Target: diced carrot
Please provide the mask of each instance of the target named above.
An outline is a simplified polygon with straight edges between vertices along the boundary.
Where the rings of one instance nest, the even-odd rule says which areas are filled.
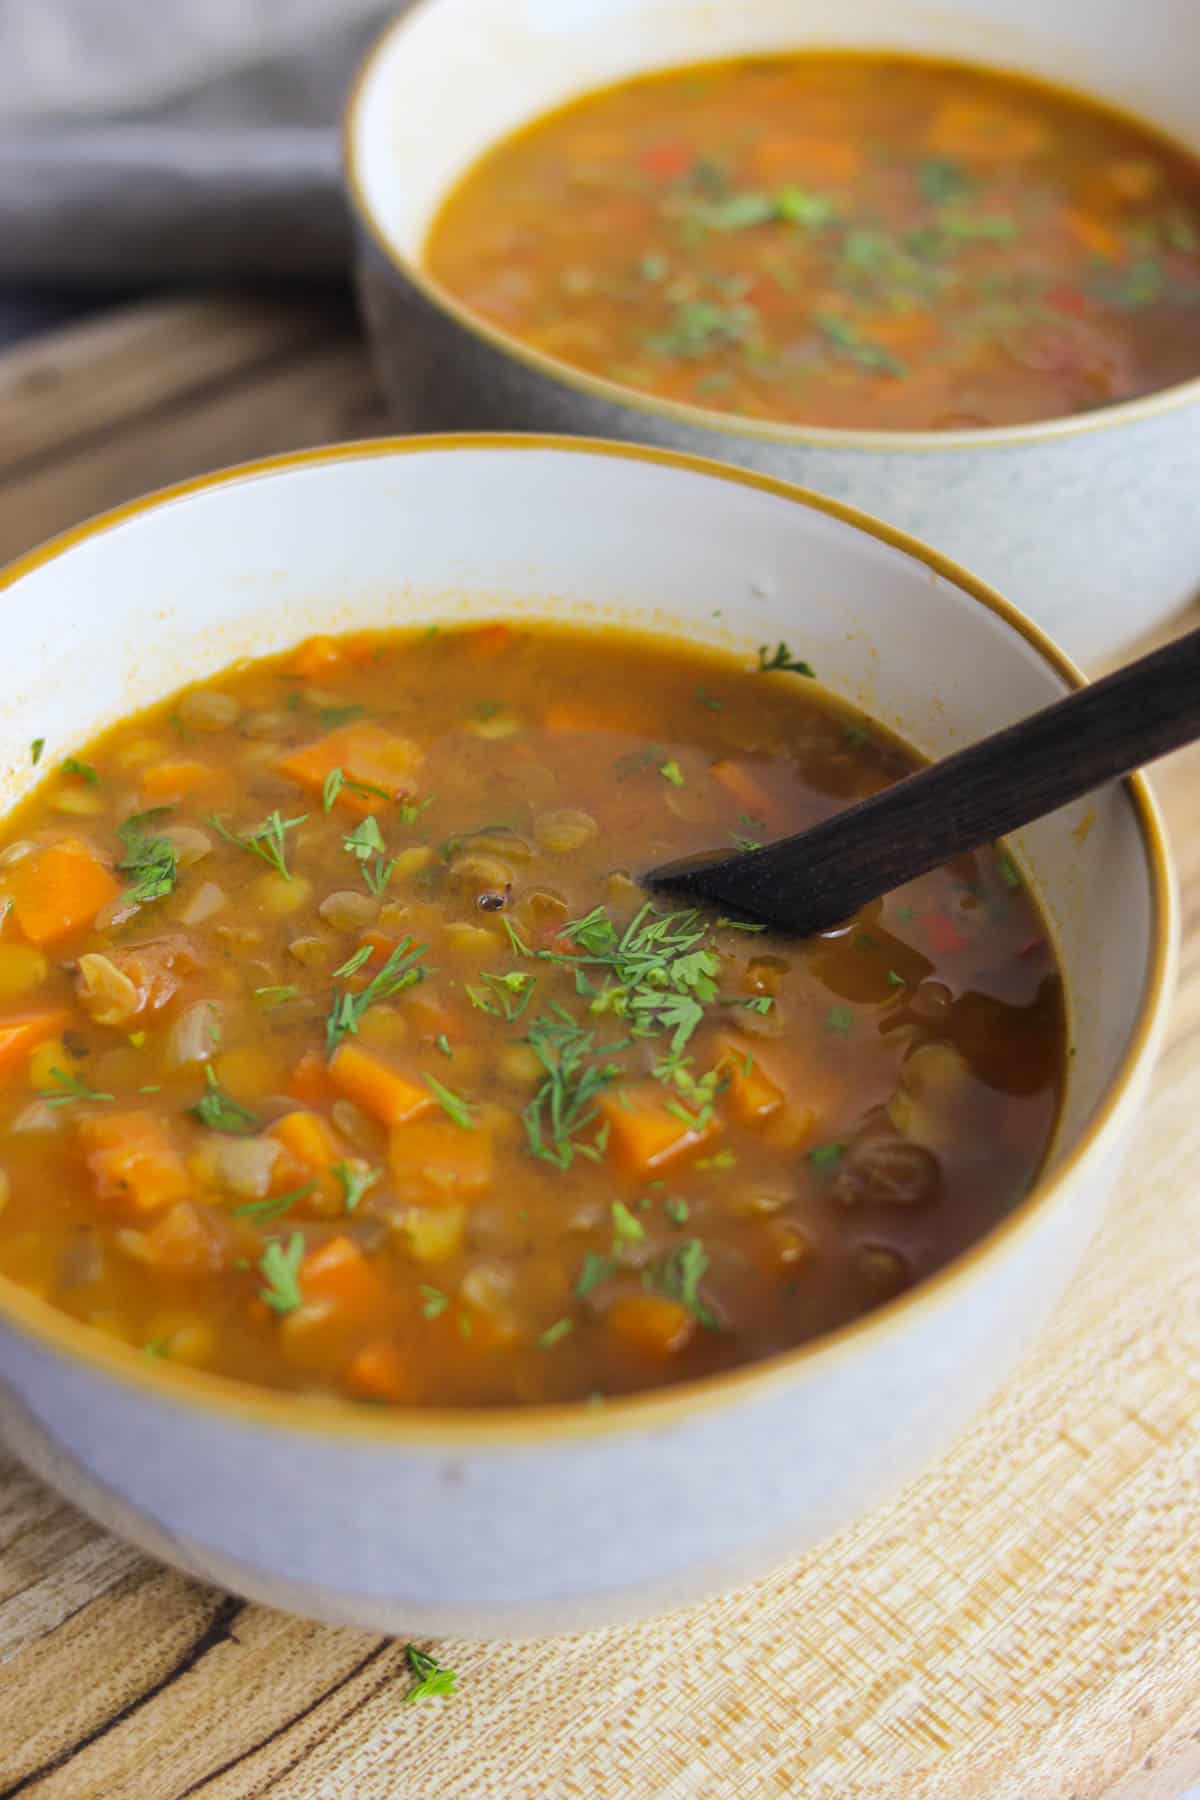
[[[220,771],[200,761],[183,759],[153,764],[142,772],[141,786],[144,799],[152,805],[177,801],[220,778]]]
[[[1119,235],[1095,214],[1077,209],[1067,209],[1062,214],[1063,224],[1076,243],[1091,254],[1110,261],[1118,260],[1122,254],[1123,246]]]
[[[328,1065],[316,1050],[310,1049],[303,1054],[292,1071],[287,1084],[287,1094],[309,1107],[321,1106],[331,1098],[334,1090],[330,1079]]]
[[[556,699],[549,702],[543,714],[543,728],[550,734],[564,734],[600,731],[619,733],[636,730],[638,726],[631,709],[609,701],[599,702],[577,698],[573,699]]]
[[[505,623],[494,623],[467,634],[463,647],[477,660],[492,660],[510,647],[514,637],[513,629]]]
[[[863,152],[859,145],[847,138],[824,138],[813,136],[796,135],[780,138],[766,138],[756,147],[750,160],[750,170],[756,178],[772,184],[790,182],[801,185],[812,182],[842,185],[851,183],[862,169]]]
[[[337,1091],[387,1127],[393,1127],[414,1119],[433,1108],[436,1102],[428,1089],[412,1080],[357,1044],[345,1042],[336,1051],[329,1065],[330,1076]]]
[[[39,947],[55,943],[90,925],[98,913],[121,891],[111,871],[91,848],[78,840],[68,839],[34,852],[6,871],[4,886],[11,899],[16,920],[25,937]]]
[[[383,792],[362,793],[344,784],[335,803],[363,817],[396,796],[411,791],[413,779],[423,760],[423,753],[417,744],[370,722],[354,721],[303,747],[289,751],[275,764],[278,773],[313,791],[320,791],[332,770],[340,767],[347,782],[360,782]]]
[[[491,1134],[483,1124],[473,1130],[463,1129],[448,1118],[431,1118],[402,1124],[390,1134],[389,1161],[396,1193],[401,1200],[420,1204],[453,1205],[478,1198],[492,1185],[494,1163]]]
[[[77,1126],[98,1201],[139,1215],[155,1212],[189,1196],[190,1183],[181,1153],[172,1144],[165,1121],[150,1112],[104,1112],[84,1116]]]
[[[731,759],[725,759],[712,765],[709,772],[714,779],[741,805],[748,816],[755,818],[767,818],[773,805],[770,794],[746,765]]]
[[[689,145],[683,142],[668,142],[647,148],[638,156],[639,165],[645,173],[667,180],[671,180],[685,173],[694,159],[694,153]]]
[[[310,1111],[296,1111],[284,1115],[269,1128],[269,1134],[280,1142],[294,1160],[308,1171],[318,1174],[326,1173],[344,1156],[344,1152],[330,1123],[318,1113]]]
[[[308,679],[326,672],[336,666],[341,658],[341,647],[338,640],[328,636],[318,635],[308,639],[298,647],[286,666],[289,673]]]
[[[914,307],[905,311],[874,315],[864,320],[861,328],[863,336],[894,351],[912,356],[931,348],[941,333],[941,327],[930,310]]]
[[[693,1317],[680,1302],[666,1296],[645,1293],[622,1296],[615,1301],[604,1316],[607,1328],[623,1345],[645,1355],[666,1356],[675,1354],[684,1348],[692,1336],[694,1325]]]
[[[610,1143],[617,1159],[629,1173],[643,1180],[650,1178],[663,1168],[699,1148],[717,1133],[719,1126],[715,1116],[699,1128],[691,1126],[675,1112],[657,1084],[647,1084],[604,1094],[598,1102],[599,1108],[610,1129]],[[681,1113],[689,1110],[677,1101]]]
[[[345,1383],[350,1392],[360,1399],[398,1403],[415,1398],[416,1386],[411,1367],[391,1340],[382,1339],[365,1346],[352,1359],[345,1372]]]
[[[71,1015],[65,1010],[50,1010],[0,1019],[0,1076],[5,1076],[18,1070],[33,1050],[40,1044],[55,1037],[67,1024]]]
[[[767,1073],[762,1066],[757,1053],[746,1042],[727,1038],[722,1040],[718,1069],[726,1084],[724,1092],[729,1106],[737,1118],[746,1125],[760,1124],[778,1112],[784,1104],[784,1091]]]
[[[1037,154],[1047,146],[1047,129],[1029,114],[968,99],[955,98],[946,101],[935,111],[926,132],[925,143],[931,151],[953,157],[962,156],[1005,162],[1025,159]]]
[[[321,1302],[357,1316],[368,1316],[378,1309],[385,1296],[382,1283],[361,1249],[351,1238],[341,1235],[307,1254],[300,1265],[299,1287],[306,1303]]]

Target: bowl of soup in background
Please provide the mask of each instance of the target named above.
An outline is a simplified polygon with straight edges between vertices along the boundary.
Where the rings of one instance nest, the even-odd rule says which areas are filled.
[[[368,1407],[264,1389],[141,1354],[0,1275],[0,1432],[31,1468],[112,1529],[183,1569],[274,1605],[375,1630],[504,1636],[598,1626],[679,1605],[736,1583],[846,1525],[941,1450],[1010,1371],[1069,1280],[1110,1196],[1164,1026],[1175,950],[1173,890],[1153,804],[1138,777],[1029,827],[1015,843],[1063,969],[1071,1050],[1065,1099],[1044,1173],[1003,1221],[933,1278],[838,1331],[745,1368],[596,1406]],[[831,694],[861,707],[926,755],[942,755],[1069,692],[1080,679],[1071,664],[1015,609],[934,552],[853,512],[770,479],[673,454],[578,440],[481,437],[368,441],[297,453],[201,478],[98,518],[21,559],[3,574],[10,629],[3,725],[3,801],[11,805],[36,782],[29,742],[80,743],[115,718],[244,658],[283,649],[311,632],[499,618],[637,625],[750,655],[761,641],[802,644]],[[69,677],[85,652],[87,689]]]
[[[809,0],[757,0],[718,9],[697,0],[614,0],[602,7],[536,0],[515,10],[500,0],[418,0],[368,59],[348,109],[345,165],[358,231],[361,292],[378,364],[397,421],[408,429],[510,427],[573,431],[666,444],[802,482],[930,539],[998,584],[1079,658],[1098,659],[1192,599],[1200,579],[1200,380],[1188,379],[1119,403],[1027,423],[939,430],[832,428],[732,415],[695,399],[662,398],[534,347],[473,309],[428,269],[429,233],[446,201],[476,161],[500,141],[569,101],[638,75],[706,61],[814,49],[854,49],[951,59],[1039,79],[1121,109],[1170,137],[1177,148],[1200,152],[1192,97],[1200,64],[1200,24],[1182,0],[1156,0],[1147,15],[1110,0],[1048,12],[1031,0],[972,0],[951,10],[852,0],[837,9]]]

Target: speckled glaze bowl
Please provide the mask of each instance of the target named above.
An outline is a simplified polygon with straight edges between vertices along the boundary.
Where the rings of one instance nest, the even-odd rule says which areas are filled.
[[[396,423],[404,429],[523,428],[596,434],[712,455],[811,486],[926,538],[992,580],[1084,662],[1101,657],[1188,602],[1200,588],[1200,380],[1089,414],[999,430],[888,433],[779,426],[643,396],[526,347],[474,315],[422,270],[422,244],[439,203],[473,160],[498,137],[574,95],[636,73],[687,61],[816,45],[873,47],[956,57],[1037,74],[1125,106],[1200,152],[1200,7],[1192,0],[955,0],[953,7],[881,0],[485,0],[417,0],[369,58],[347,110],[346,175],[357,224],[364,309]]]
[[[507,1636],[591,1627],[670,1608],[737,1583],[847,1524],[937,1454],[1009,1372],[1068,1281],[1111,1191],[1163,1026],[1174,953],[1174,903],[1157,820],[1138,779],[1033,826],[1017,840],[1065,966],[1073,1045],[1067,1101],[1046,1173],[1007,1220],[935,1279],[824,1340],[714,1379],[602,1405],[481,1411],[361,1409],[259,1390],[143,1356],[0,1277],[0,1432],[33,1469],[115,1531],[179,1567],[271,1604],[382,1632]],[[30,786],[29,741],[76,742],[179,685],[322,630],[495,615],[612,618],[744,650],[782,637],[802,649],[827,684],[936,756],[1057,698],[1079,681],[1071,664],[1007,603],[932,552],[847,510],[768,479],[677,456],[576,440],[429,438],[334,446],[204,477],[92,521],[0,572],[6,626],[5,681],[0,700],[0,806]]]

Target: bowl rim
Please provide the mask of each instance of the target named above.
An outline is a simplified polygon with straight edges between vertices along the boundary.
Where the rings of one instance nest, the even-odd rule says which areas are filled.
[[[1200,400],[1200,375],[1100,409],[1009,426],[942,431],[924,430],[880,431],[787,424],[665,399],[609,380],[538,350],[482,318],[394,243],[370,203],[359,157],[359,121],[364,99],[384,54],[421,13],[431,9],[437,0],[411,0],[403,14],[386,25],[360,62],[343,109],[341,134],[342,172],[352,217],[387,262],[434,311],[449,318],[478,343],[583,396],[717,437],[748,439],[796,448],[902,453],[998,449],[1051,443],[1155,418]]]
[[[1139,829],[1151,898],[1150,948],[1138,1010],[1121,1061],[1081,1134],[1048,1177],[1038,1179],[1014,1209],[958,1256],[912,1289],[839,1328],[786,1351],[704,1378],[608,1399],[600,1407],[577,1401],[529,1406],[365,1409],[332,1397],[313,1400],[152,1358],[89,1327],[0,1274],[0,1332],[11,1327],[39,1351],[54,1353],[152,1401],[187,1404],[212,1421],[276,1430],[292,1437],[373,1444],[381,1448],[516,1448],[677,1426],[686,1417],[728,1406],[782,1383],[819,1376],[826,1367],[953,1298],[992,1260],[1015,1249],[1050,1207],[1063,1204],[1078,1167],[1115,1134],[1159,1045],[1172,988],[1178,932],[1178,900],[1159,810],[1144,776],[1135,773],[1123,782]],[[348,461],[485,450],[507,454],[533,451],[652,464],[762,492],[840,521],[923,564],[971,602],[998,617],[1074,690],[1088,684],[1083,672],[1041,629],[992,588],[922,542],[841,502],[779,479],[670,449],[568,435],[505,433],[457,433],[360,439],[290,451],[221,468],[144,494],[68,528],[0,567],[0,596],[77,546],[141,516],[195,495],[248,481]]]

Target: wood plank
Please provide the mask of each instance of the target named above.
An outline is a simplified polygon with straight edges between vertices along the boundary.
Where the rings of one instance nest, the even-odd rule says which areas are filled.
[[[943,1461],[857,1527],[763,1582],[668,1621],[540,1645],[446,1644],[440,1654],[461,1673],[457,1698],[409,1707],[401,1647],[358,1632],[332,1631],[220,1596],[121,1547],[11,1464],[0,1463],[0,1800],[19,1794],[54,1800],[432,1800],[618,1800],[637,1799],[858,1800],[1173,1800],[1200,1772],[1200,1182],[1200,830],[1200,748],[1165,763],[1157,777],[1178,860],[1188,933],[1170,1038],[1117,1205],[1051,1328],[1002,1395]],[[9,555],[88,512],[219,463],[362,431],[380,422],[362,348],[348,338],[302,334],[279,356],[263,352],[273,328],[214,301],[186,316],[142,309],[89,340],[112,376],[89,390],[88,327],[48,348],[92,396],[89,428],[30,424],[28,391],[13,401],[13,360],[0,358],[0,446],[11,414],[24,422],[26,451],[0,468],[0,554]],[[128,376],[146,358],[148,389]]]
[[[69,447],[124,427],[133,419],[271,363],[282,361],[319,342],[347,338],[346,303],[274,302],[258,298],[219,295],[210,298],[157,300],[119,309],[76,328],[38,338],[0,355],[0,413],[5,421],[0,443],[0,482],[39,456],[60,458]]]

